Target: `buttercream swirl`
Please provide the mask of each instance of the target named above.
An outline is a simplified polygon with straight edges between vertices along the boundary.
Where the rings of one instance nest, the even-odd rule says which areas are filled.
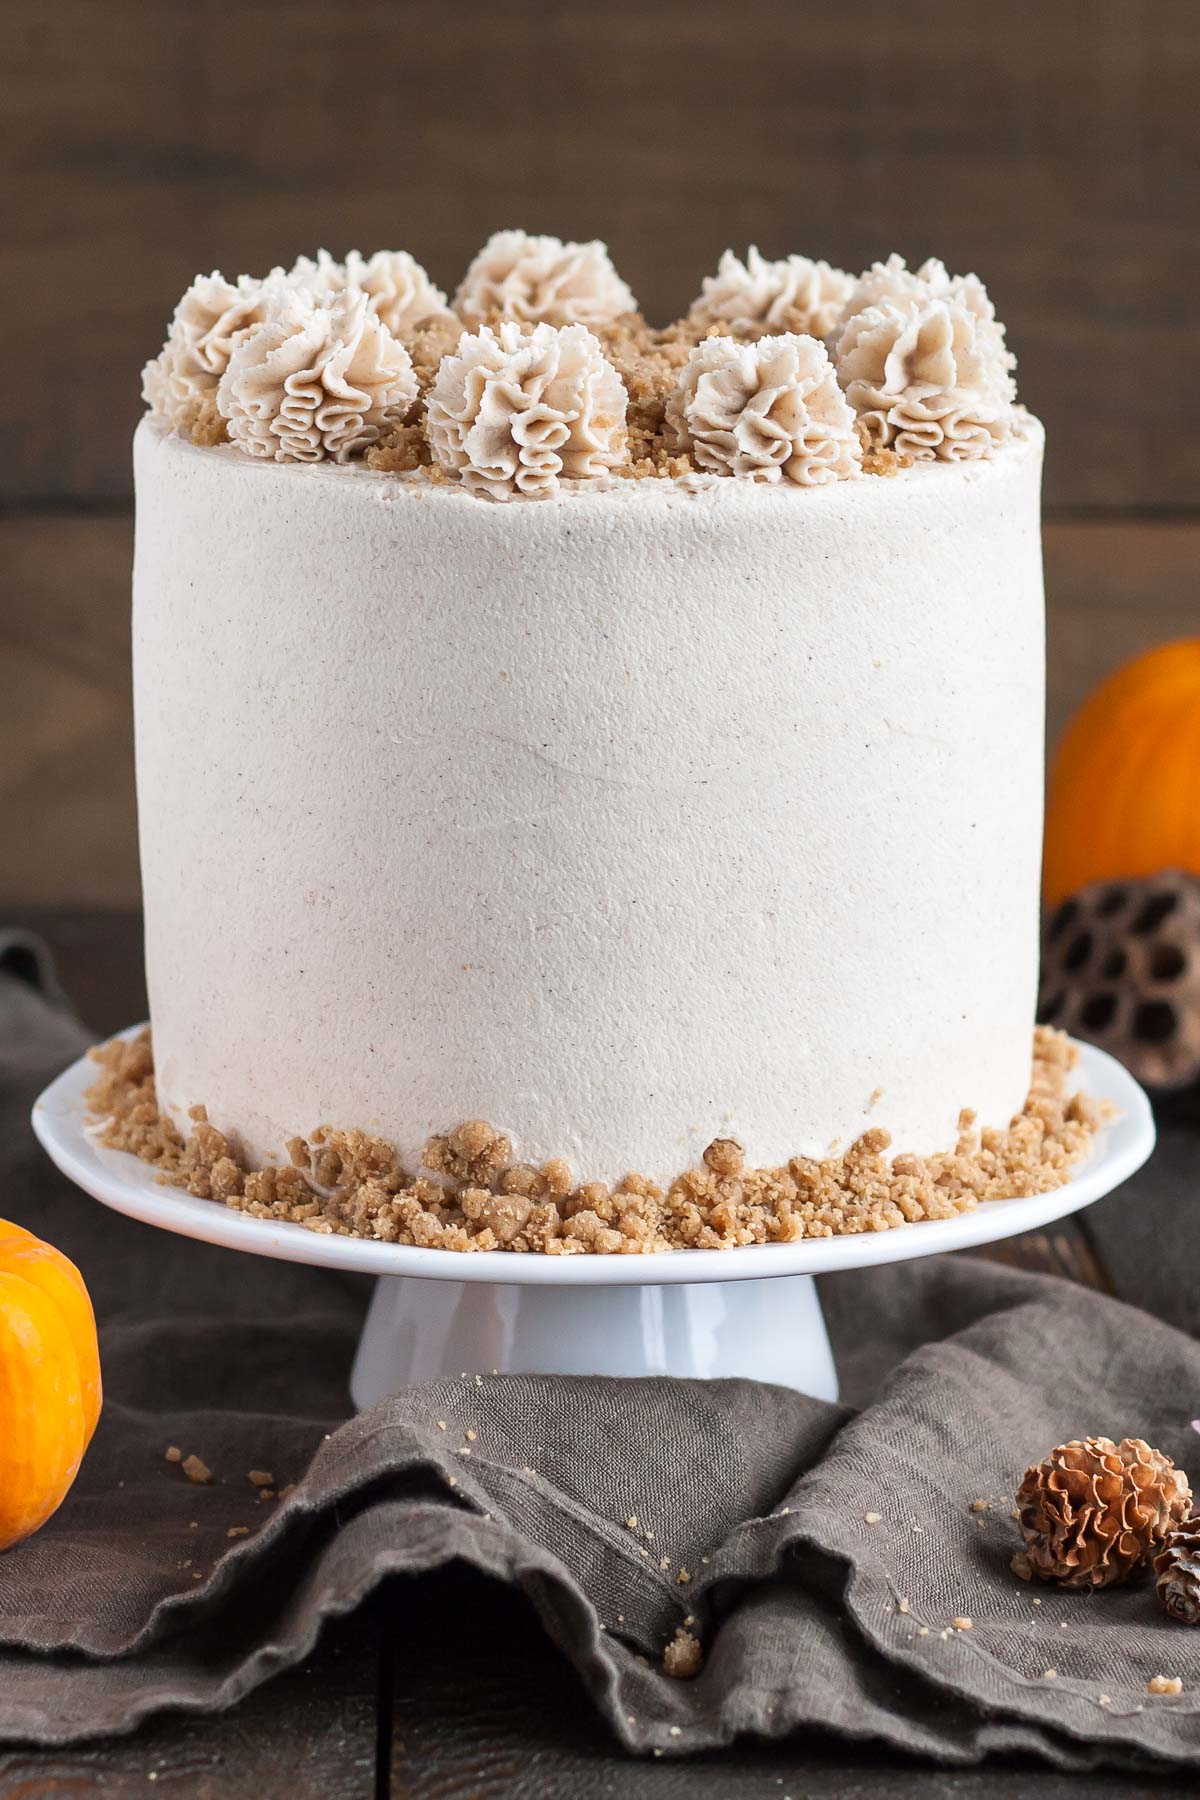
[[[932,258],[914,273],[895,255],[865,272],[849,301],[833,346],[838,377],[857,416],[859,433],[865,443],[924,459],[962,460],[986,455],[1011,436],[1014,423],[1015,363],[987,292],[976,276],[949,276],[943,264]]]
[[[552,236],[532,236],[518,229],[495,232],[471,263],[453,300],[454,310],[470,328],[505,319],[563,327],[577,324],[592,328],[603,327],[637,308],[634,296],[615,269],[603,242],[564,242]]]
[[[265,304],[261,283],[243,274],[234,285],[217,272],[197,277],[178,303],[162,351],[143,368],[143,396],[155,417],[178,429],[189,430],[203,401],[214,395],[234,347],[246,331],[263,322]]]
[[[774,262],[765,258],[751,245],[744,263],[730,248],[721,255],[716,274],[703,278],[701,295],[694,301],[687,317],[695,325],[719,324],[736,337],[750,337],[765,333],[796,333],[824,337],[837,322],[855,284],[851,275],[826,263],[795,254]]]
[[[321,306],[303,289],[283,282],[266,286],[267,311],[263,323],[238,339],[217,391],[217,405],[226,422],[229,439],[246,453],[265,460],[309,462],[328,458],[341,463],[402,422],[417,399],[417,382],[409,353],[370,309],[366,294],[350,289]]]
[[[561,479],[584,480],[606,476],[625,455],[626,390],[595,337],[581,325],[558,327],[542,322],[528,328],[511,321],[462,337],[456,353],[444,358],[427,399],[426,435],[438,464],[460,475],[464,486],[478,495],[503,502],[518,496],[541,498],[553,494]]]
[[[767,335],[749,343],[729,336],[708,338],[693,351],[667,403],[667,420],[698,466],[706,471],[764,482],[790,481],[799,485],[818,485],[858,475],[862,458],[853,413],[841,391],[824,345],[810,335]]]
[[[379,250],[368,257],[353,249],[341,263],[324,250],[319,250],[315,259],[300,257],[285,277],[292,284],[306,288],[319,303],[327,304],[346,289],[359,291],[367,295],[369,308],[395,337],[403,339],[428,320],[453,318],[444,293],[432,281],[425,269],[406,251]]]

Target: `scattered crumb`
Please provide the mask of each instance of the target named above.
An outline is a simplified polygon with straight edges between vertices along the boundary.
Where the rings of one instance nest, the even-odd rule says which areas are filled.
[[[898,1598],[896,1602],[896,1611],[901,1614],[906,1615],[910,1612],[909,1602],[904,1598]]]
[[[880,1522],[882,1516],[877,1512],[873,1511],[869,1511],[864,1514],[864,1521],[869,1525],[874,1525]]]
[[[438,1429],[444,1432],[447,1428],[446,1420],[438,1420],[436,1423]]]
[[[210,1470],[199,1456],[192,1454],[182,1460],[182,1469],[188,1480],[197,1484],[208,1484],[212,1478]]]
[[[164,1459],[170,1463],[176,1464],[182,1462],[183,1458],[183,1451],[177,1446],[172,1445],[167,1447],[164,1453]]]
[[[1058,1672],[1056,1668],[1051,1667],[1043,1670],[1043,1679],[1049,1680],[1053,1680],[1057,1678]]]
[[[1149,1693],[1157,1695],[1178,1695],[1182,1690],[1183,1684],[1181,1678],[1158,1675],[1150,1679],[1147,1685]]]
[[[227,441],[227,427],[225,419],[218,409],[215,394],[206,394],[199,402],[187,422],[188,434],[193,444],[211,447]]]
[[[257,1488],[266,1488],[274,1485],[274,1477],[270,1472],[259,1469],[251,1469],[248,1473],[248,1481]]]
[[[226,1536],[231,1539],[245,1537],[249,1536],[249,1528],[245,1526],[229,1526],[226,1531]]]
[[[689,1630],[682,1626],[677,1628],[674,1637],[663,1652],[663,1669],[665,1674],[676,1679],[690,1679],[699,1672],[703,1661],[703,1652],[699,1639]]]
[[[636,1515],[630,1515],[626,1521],[627,1528],[633,1530],[638,1529],[638,1521]]]
[[[689,1584],[692,1578],[690,1573],[686,1567],[681,1567],[676,1578],[678,1585],[685,1585]]]
[[[1100,1707],[1111,1705],[1111,1697],[1106,1694],[1102,1694],[1098,1696],[1097,1703]]]
[[[429,466],[433,460],[422,422],[397,426],[366,450],[364,460],[368,468],[391,473],[410,473]]]
[[[964,1632],[973,1629],[973,1620],[968,1616],[957,1616],[951,1621],[954,1631]]]
[[[102,1146],[134,1153],[155,1167],[162,1182],[259,1218],[296,1222],[315,1232],[460,1251],[502,1250],[556,1254],[636,1254],[680,1248],[723,1248],[851,1234],[960,1215],[987,1200],[1040,1194],[1062,1186],[1104,1116],[1100,1105],[1069,1089],[1076,1051],[1064,1034],[1040,1027],[1035,1034],[1031,1089],[1023,1111],[1003,1130],[982,1130],[964,1113],[956,1147],[932,1156],[890,1155],[891,1138],[881,1129],[867,1130],[843,1153],[820,1160],[799,1156],[776,1168],[746,1168],[734,1139],[714,1139],[697,1167],[678,1175],[665,1189],[637,1174],[626,1175],[615,1189],[594,1180],[578,1184],[561,1158],[536,1166],[514,1162],[511,1141],[484,1121],[469,1121],[428,1140],[421,1174],[402,1169],[393,1146],[361,1131],[324,1127],[288,1143],[290,1163],[251,1171],[234,1142],[197,1110],[186,1140],[157,1106],[150,1032],[92,1050],[100,1070],[87,1098]]]
[[[1039,1607],[1042,1603],[1042,1599],[1039,1597],[1034,1597],[1032,1600],[1032,1604]]]
[[[1029,1582],[1032,1578],[1032,1567],[1026,1554],[1020,1551],[1015,1553],[1010,1560],[1010,1570],[1021,1580]]]
[[[977,1514],[986,1513],[989,1509],[989,1504],[985,1499],[977,1498],[970,1503],[970,1511]]]
[[[886,448],[874,446],[865,448],[862,460],[863,473],[870,475],[888,477],[898,474],[901,470],[912,466],[913,459],[908,455]]]
[[[744,1166],[744,1156],[741,1146],[732,1139],[723,1138],[714,1140],[703,1153],[703,1162],[715,1176],[735,1177],[741,1174]]]
[[[918,1636],[923,1637],[930,1635],[928,1627],[923,1625],[918,1627]]]
[[[477,1439],[477,1434],[474,1430],[470,1429],[465,1433],[466,1437],[469,1442],[475,1442]]]
[[[673,1737],[677,1737],[681,1735],[681,1728],[677,1725],[673,1725],[669,1727],[669,1735]]]

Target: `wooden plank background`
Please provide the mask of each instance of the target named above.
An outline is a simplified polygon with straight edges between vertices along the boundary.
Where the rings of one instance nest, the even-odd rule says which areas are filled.
[[[605,239],[650,316],[681,311],[726,244],[808,252],[854,268],[894,248],[983,274],[1010,329],[1024,399],[1046,419],[1052,727],[1104,669],[1141,644],[1200,625],[1196,585],[1200,259],[1195,182],[1200,165],[1200,6],[1187,0],[845,0],[835,8],[802,0],[509,0],[414,6],[406,0],[110,0],[10,1],[0,17],[5,153],[0,160],[0,286],[6,297],[6,430],[0,434],[0,805],[0,900],[136,902],[127,673],[129,437],[139,412],[138,369],[159,344],[172,305],[197,269],[260,270],[304,250],[407,246],[450,288],[484,236],[501,223]]]

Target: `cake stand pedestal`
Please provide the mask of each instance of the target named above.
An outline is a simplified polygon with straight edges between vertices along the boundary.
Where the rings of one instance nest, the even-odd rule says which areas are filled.
[[[103,1149],[88,1126],[84,1096],[96,1066],[82,1058],[50,1085],[35,1104],[32,1123],[40,1141],[62,1172],[102,1203],[142,1222],[234,1250],[379,1277],[355,1361],[351,1394],[361,1408],[409,1382],[470,1372],[749,1377],[776,1382],[825,1399],[837,1398],[837,1380],[813,1276],[973,1247],[1050,1224],[1112,1191],[1146,1161],[1154,1145],[1154,1121],[1145,1094],[1120,1064],[1097,1048],[1080,1045],[1079,1085],[1120,1111],[1063,1187],[1028,1199],[989,1202],[955,1218],[857,1235],[719,1251],[691,1250],[632,1256],[548,1256],[490,1252],[461,1254],[309,1232],[301,1226],[257,1219],[157,1184],[152,1168],[127,1154]]]
[[[498,1278],[488,1284],[385,1277],[378,1280],[353,1368],[351,1392],[357,1406],[366,1407],[401,1384],[464,1371],[619,1375],[738,1376],[776,1382],[825,1399],[837,1399],[837,1372],[812,1274],[746,1280],[634,1285],[625,1285],[515,1285]]]

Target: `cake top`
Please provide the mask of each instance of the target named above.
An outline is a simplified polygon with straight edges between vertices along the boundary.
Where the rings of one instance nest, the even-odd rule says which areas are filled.
[[[751,246],[744,261],[727,249],[684,317],[661,329],[647,323],[604,246],[498,231],[471,262],[451,302],[407,251],[352,252],[340,263],[323,250],[260,278],[199,276],[178,303],[163,350],[143,371],[143,394],[154,418],[200,445],[228,444],[248,456],[285,463],[331,461],[459,485],[490,500],[532,499],[625,477],[699,480],[729,478],[801,488],[897,471],[916,461],[958,461],[991,455],[1017,428],[1013,358],[983,284],[974,275],[953,276],[935,259],[912,271],[895,254],[857,276],[796,254],[771,262]]]

